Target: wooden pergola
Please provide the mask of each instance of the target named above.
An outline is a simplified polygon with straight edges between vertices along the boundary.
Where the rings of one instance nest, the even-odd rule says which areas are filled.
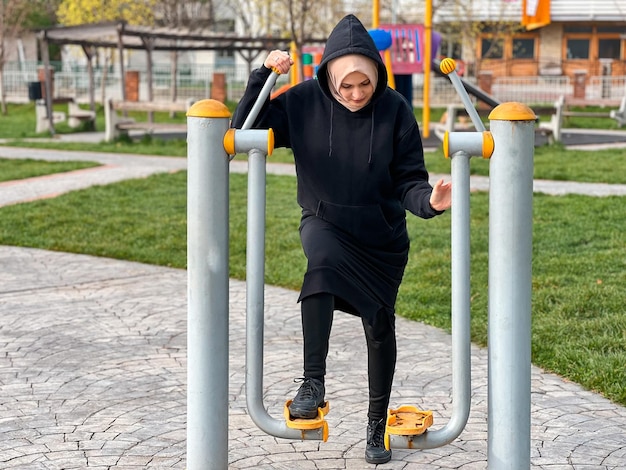
[[[123,21],[118,21],[63,27],[53,27],[38,31],[38,38],[43,61],[45,66],[45,92],[47,113],[50,118],[50,131],[54,134],[54,126],[52,118],[52,93],[49,51],[49,44],[64,45],[80,45],[87,59],[90,109],[95,110],[95,86],[93,60],[97,48],[110,48],[118,50],[122,98],[126,100],[126,91],[124,61],[124,49],[145,50],[147,59],[148,100],[153,101],[152,51],[174,51],[207,50],[232,51],[240,54],[250,66],[252,62],[260,53],[275,48],[288,49],[290,40],[285,38],[269,37],[244,37],[233,34],[216,33],[179,28],[162,28],[130,25]],[[174,77],[172,95],[176,100],[176,84],[177,62],[174,54],[172,73]]]

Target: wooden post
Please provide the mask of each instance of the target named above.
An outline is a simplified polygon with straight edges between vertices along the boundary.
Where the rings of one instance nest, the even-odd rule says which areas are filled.
[[[210,98],[216,100],[220,102],[225,103],[227,95],[226,90],[226,75],[223,73],[214,73],[211,87],[211,91]]]

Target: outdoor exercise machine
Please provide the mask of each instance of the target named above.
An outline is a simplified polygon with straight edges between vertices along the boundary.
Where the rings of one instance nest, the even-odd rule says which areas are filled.
[[[469,161],[472,156],[490,157],[489,256],[489,315],[488,458],[490,470],[516,470],[530,467],[530,323],[532,216],[532,185],[535,115],[528,107],[519,103],[503,103],[490,113],[490,132],[487,132],[456,74],[454,60],[443,60],[442,65],[461,97],[478,132],[447,133],[444,139],[444,152],[451,160],[453,186],[452,233],[452,307],[453,413],[447,425],[437,430],[425,430],[432,423],[432,414],[407,405],[389,412],[385,442],[389,447],[427,449],[442,446],[454,440],[462,431],[468,419],[471,394],[470,378],[469,263]],[[327,440],[327,403],[314,420],[292,420],[286,411],[282,420],[270,416],[263,404],[264,264],[265,250],[265,158],[273,152],[274,139],[272,130],[250,129],[277,78],[272,72],[241,130],[229,129],[230,111],[219,101],[205,100],[195,103],[188,111],[188,340],[187,464],[189,470],[222,470],[228,468],[228,341],[229,269],[228,224],[229,162],[236,153],[248,153],[248,189],[246,337],[246,400],[249,415],[257,426],[266,433],[282,438]]]
[[[461,84],[461,90],[457,89],[478,132],[447,132],[444,137],[443,147],[445,158],[451,158],[452,191],[451,232],[451,315],[452,349],[452,416],[443,428],[433,431],[425,432],[433,423],[432,412],[420,410],[411,406],[402,406],[396,410],[390,409],[388,413],[385,440],[385,447],[390,448],[429,449],[444,446],[458,437],[466,426],[470,411],[471,383],[470,349],[471,345],[470,323],[470,160],[474,155],[489,159],[494,151],[494,140],[492,134],[486,130],[467,94]],[[445,59],[442,65],[454,84],[460,81],[455,71],[456,65],[453,59]]]
[[[229,162],[236,153],[248,153],[248,223],[247,227],[246,374],[246,399],[248,412],[257,426],[268,434],[289,439],[327,439],[328,427],[321,413],[318,419],[300,423],[271,417],[263,405],[264,268],[265,244],[265,158],[272,153],[274,145],[272,130],[249,129],[279,75],[273,72],[263,88],[241,130],[229,129],[230,112],[222,103],[212,100],[196,102],[188,111],[188,389],[187,418],[187,469],[192,470],[226,469],[228,464],[228,321],[229,313],[228,256],[228,220]]]
[[[455,70],[457,64],[451,59],[444,59],[440,66],[443,73],[448,75],[478,132],[446,132],[443,143],[444,155],[451,159],[452,189],[451,251],[452,269],[452,415],[446,426],[438,430],[411,434],[400,425],[396,431],[394,412],[404,413],[403,407],[389,411],[385,441],[387,447],[430,449],[450,443],[463,431],[469,415],[471,389],[470,350],[470,182],[469,160],[473,156],[490,157],[489,223],[488,406],[488,468],[494,470],[509,470],[530,468],[530,387],[532,217],[534,130],[535,115],[527,106],[519,103],[505,103],[498,106],[489,114],[491,132],[487,131]]]

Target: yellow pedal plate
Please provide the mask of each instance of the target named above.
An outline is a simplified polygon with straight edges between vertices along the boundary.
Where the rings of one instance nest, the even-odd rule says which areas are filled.
[[[326,442],[328,437],[328,424],[324,418],[329,412],[330,406],[327,400],[322,407],[318,408],[318,415],[314,418],[307,419],[301,418],[293,418],[289,412],[289,407],[293,400],[289,400],[285,403],[284,410],[284,415],[287,427],[300,430],[309,430],[322,428],[323,441]]]
[[[386,423],[386,433],[397,435],[403,435],[410,436],[423,434],[433,423],[433,415],[432,411],[421,410],[413,406],[402,406],[397,409],[389,409]]]

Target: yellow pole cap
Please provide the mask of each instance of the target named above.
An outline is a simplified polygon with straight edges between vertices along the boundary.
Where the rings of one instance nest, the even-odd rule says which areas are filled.
[[[506,102],[508,103],[503,103],[494,108],[489,115],[489,120],[512,121],[536,121],[536,116],[530,107],[522,103],[516,102]]]
[[[456,63],[454,59],[450,58],[446,58],[442,60],[440,64],[440,68],[441,72],[447,75],[455,71],[456,67]]]
[[[195,102],[187,112],[187,117],[214,118],[230,118],[231,114],[228,108],[224,104],[219,101],[210,99],[206,99]]]

